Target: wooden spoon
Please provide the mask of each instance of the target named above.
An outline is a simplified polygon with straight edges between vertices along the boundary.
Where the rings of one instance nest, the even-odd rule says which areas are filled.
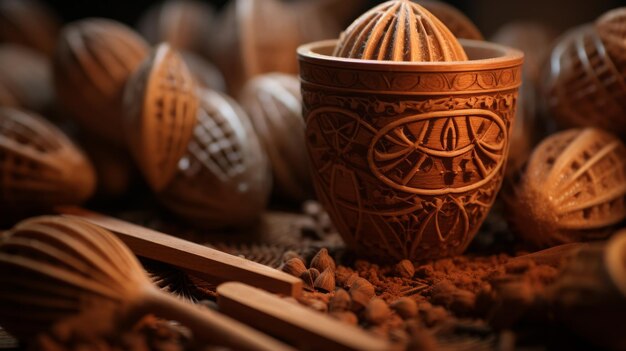
[[[200,309],[164,293],[153,286],[135,257],[124,244],[109,231],[81,220],[54,216],[45,216],[30,219],[19,223],[2,237],[0,246],[0,324],[15,336],[26,338],[47,329],[57,322],[101,310],[100,319],[112,319],[110,326],[127,325],[136,321],[147,313],[155,313],[162,317],[179,321],[191,329],[197,340],[215,345],[221,345],[240,350],[292,350],[292,348],[226,316],[207,309]],[[77,328],[88,329],[96,325],[103,325],[101,321],[91,319],[92,323],[79,324]]]
[[[295,297],[301,295],[303,281],[298,278],[270,267],[198,244],[101,214],[76,207],[60,207],[55,210],[61,214],[70,217],[78,218],[106,229],[116,234],[131,250],[136,255],[172,265],[194,273],[213,282],[240,281],[266,290],[271,292]]]

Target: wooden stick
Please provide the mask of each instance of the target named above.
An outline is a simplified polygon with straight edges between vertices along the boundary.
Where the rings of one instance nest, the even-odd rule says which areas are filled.
[[[194,339],[212,345],[216,344],[229,347],[235,350],[266,351],[296,351],[295,349],[249,326],[227,316],[209,309],[204,309],[185,303],[178,299],[157,289],[147,289],[141,307],[148,311],[159,311],[159,316],[173,319],[180,322],[194,331]]]
[[[508,262],[516,262],[524,260],[529,260],[533,261],[537,264],[542,264],[557,267],[561,264],[563,259],[574,252],[586,246],[586,243],[569,243],[556,246],[546,249],[523,255],[511,258]]]
[[[68,217],[78,218],[106,229],[114,233],[132,250],[135,255],[166,263],[187,270],[199,273],[219,282],[238,281],[275,293],[290,296],[300,296],[302,289],[302,281],[298,278],[267,266],[213,249],[140,226],[77,207],[62,207],[55,209],[61,214]]]
[[[357,327],[349,325],[322,314],[245,284],[234,282],[222,284],[217,288],[219,311],[278,338],[289,342],[303,349],[336,351],[334,350],[389,350],[390,346],[386,341],[375,337]]]

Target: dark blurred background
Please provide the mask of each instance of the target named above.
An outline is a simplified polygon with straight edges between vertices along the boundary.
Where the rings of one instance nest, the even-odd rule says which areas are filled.
[[[626,1],[614,0],[584,0],[580,1],[564,0],[473,0],[469,1],[451,0],[447,2],[457,7],[472,19],[487,38],[505,23],[517,20],[530,20],[546,24],[559,31],[581,23],[590,22],[604,12],[614,7],[626,5]],[[64,20],[69,21],[85,17],[104,17],[113,18],[131,25],[135,24],[143,11],[151,5],[160,2],[155,0],[108,0],[104,1],[66,0],[47,0],[48,4],[57,11]],[[205,0],[218,8],[222,7],[228,0]],[[372,6],[383,1],[368,0],[368,5]]]

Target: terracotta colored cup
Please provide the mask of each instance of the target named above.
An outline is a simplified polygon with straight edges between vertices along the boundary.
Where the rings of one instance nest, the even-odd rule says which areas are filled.
[[[437,258],[462,253],[478,230],[494,201],[501,184],[508,154],[509,141],[521,79],[522,53],[497,44],[466,40],[461,42],[471,60],[462,62],[436,62],[430,63],[375,61],[342,58],[330,56],[335,44],[334,40],[307,44],[298,49],[306,126],[306,139],[317,194],[348,246],[360,255],[385,261],[407,258],[416,260]]]

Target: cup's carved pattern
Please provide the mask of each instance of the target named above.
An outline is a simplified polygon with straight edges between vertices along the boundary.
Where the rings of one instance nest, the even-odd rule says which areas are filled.
[[[465,110],[432,112],[405,117],[388,124],[377,133],[368,151],[368,161],[375,176],[388,185],[398,190],[421,195],[439,195],[469,191],[482,186],[491,180],[504,161],[503,154],[506,144],[506,125],[499,116],[490,111],[477,109],[473,110]],[[434,178],[432,182],[424,187],[420,186],[424,182],[424,178]]]
[[[418,75],[400,71],[396,72],[379,71],[375,70],[369,71],[349,71],[340,67],[323,67],[312,63],[301,67],[300,75],[303,80],[311,84],[326,85],[354,90],[370,91],[374,90],[378,93],[401,93],[407,95],[427,94],[434,95],[451,93],[456,94],[463,94],[473,92],[485,92],[485,90],[501,90],[513,88],[521,84],[521,69],[509,67],[495,70],[471,72],[423,72]]]
[[[380,70],[364,65],[349,68],[342,63],[323,65],[301,57],[301,73],[307,145],[317,194],[347,244],[361,254],[382,260],[407,258],[424,259],[458,254],[466,248],[486,216],[496,196],[502,181],[508,152],[508,145],[517,99],[517,89],[521,82],[520,62],[506,66],[454,72],[449,70],[414,72],[398,70]]]

